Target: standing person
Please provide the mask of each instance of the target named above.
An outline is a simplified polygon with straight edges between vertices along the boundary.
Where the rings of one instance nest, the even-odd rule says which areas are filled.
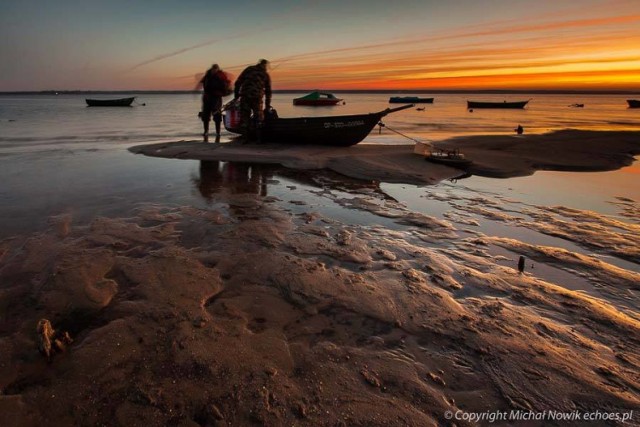
[[[250,133],[254,133],[258,131],[259,124],[264,120],[263,103],[263,95],[264,97],[264,105],[267,110],[271,107],[271,79],[267,72],[268,60],[262,59],[255,65],[245,68],[236,81],[234,89],[234,99],[240,97],[241,123],[244,129],[247,139],[250,139]]]
[[[222,97],[230,94],[231,83],[227,75],[220,68],[217,64],[213,64],[210,69],[206,72],[200,83],[203,87],[202,110],[199,115],[203,123],[204,131],[204,142],[208,142],[209,128],[209,123],[213,115],[216,133],[216,142],[219,142],[220,134],[220,128],[222,117],[221,111],[222,109]]]

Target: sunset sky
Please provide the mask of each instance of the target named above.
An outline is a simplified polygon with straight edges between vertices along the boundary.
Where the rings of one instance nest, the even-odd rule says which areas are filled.
[[[160,0],[143,2],[130,0],[1,0],[0,5],[0,91],[37,90],[193,90],[198,76],[215,61],[236,77],[243,67],[265,57],[273,63],[270,71],[275,89],[535,89],[640,90],[640,0],[523,1],[515,0],[456,0],[276,1]]]

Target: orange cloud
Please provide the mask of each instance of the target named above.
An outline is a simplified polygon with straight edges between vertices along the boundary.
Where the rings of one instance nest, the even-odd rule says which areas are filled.
[[[470,31],[434,37],[410,38],[388,42],[326,50],[281,58],[282,64],[273,72],[276,88],[301,88],[322,87],[339,89],[354,88],[368,89],[381,88],[413,89],[482,88],[576,88],[595,89],[599,84],[602,89],[636,89],[640,80],[640,33],[629,31],[623,26],[640,22],[640,15],[611,17],[536,24],[508,25],[486,31]],[[548,30],[571,29],[560,37]],[[521,33],[522,38],[514,39],[504,35]],[[504,37],[493,40],[498,34]],[[582,31],[590,27],[593,31]]]
[[[387,41],[300,53],[273,59],[272,77],[275,89],[305,89],[316,88],[339,89],[521,89],[602,89],[637,90],[640,80],[640,33],[636,29],[640,21],[640,14],[621,15],[559,21],[556,14],[533,16],[529,22],[504,21],[432,34],[412,34]],[[578,7],[564,16],[573,16],[580,11]],[[246,65],[239,65],[228,69],[239,69]],[[603,16],[607,10],[606,3],[602,8]]]

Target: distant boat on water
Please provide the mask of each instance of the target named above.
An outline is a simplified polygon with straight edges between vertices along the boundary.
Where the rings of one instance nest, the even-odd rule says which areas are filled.
[[[126,107],[131,105],[135,97],[129,97],[131,98],[109,99],[85,99],[88,106],[113,107]]]
[[[640,108],[640,100],[627,100],[627,101],[629,108]]]
[[[344,100],[343,99],[337,98],[333,94],[314,91],[302,97],[296,98],[293,101],[293,105],[314,106],[330,106],[335,105]]]
[[[526,101],[510,102],[505,101],[501,102],[487,102],[467,101],[467,108],[470,109],[478,108],[481,109],[483,108],[488,109],[492,108],[495,109],[499,108],[504,109],[522,109],[528,104],[529,100]]]
[[[433,103],[434,99],[435,98],[423,98],[412,96],[408,96],[406,97],[390,97],[389,102],[390,103]]]

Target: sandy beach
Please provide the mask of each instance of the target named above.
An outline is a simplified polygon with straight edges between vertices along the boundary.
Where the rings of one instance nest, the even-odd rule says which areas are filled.
[[[217,144],[185,141],[132,147],[131,152],[161,157],[202,160],[194,187],[212,202],[208,208],[142,203],[131,216],[122,218],[97,217],[88,224],[76,224],[72,214],[50,217],[48,230],[0,242],[0,303],[4,312],[0,340],[0,426],[81,425],[210,426],[216,425],[429,426],[476,425],[466,414],[505,411],[574,413],[599,410],[623,415],[640,409],[640,274],[637,269],[640,256],[640,201],[622,198],[616,201],[621,220],[572,207],[534,205],[487,195],[450,196],[441,192],[425,193],[428,200],[444,200],[453,208],[441,218],[416,212],[380,191],[379,182],[425,185],[461,175],[459,170],[428,163],[409,146],[355,146],[348,149]],[[629,165],[640,151],[639,133],[567,131],[546,135],[458,138],[441,143],[440,148],[461,149],[473,162],[471,173],[500,177],[526,176],[538,170],[607,171]],[[378,223],[349,224],[295,198],[287,203],[263,190],[273,179],[269,166],[277,163],[299,173],[298,181],[316,185],[318,197]],[[636,268],[622,268],[605,257],[587,256],[572,250],[487,234],[478,229],[476,217],[545,234],[623,260]],[[49,359],[38,352],[40,319],[49,320],[59,339],[65,331],[74,342],[53,344]],[[321,168],[345,175],[338,187],[317,184]],[[548,277],[566,277],[595,293],[564,287]],[[556,425],[622,425],[618,419],[595,422],[568,421]],[[231,182],[221,174],[220,161],[229,162],[236,177]],[[518,256],[526,256],[525,272],[517,271]],[[518,425],[549,426],[547,419]],[[498,420],[490,425],[515,425],[511,421]],[[638,425],[638,416],[623,425]]]
[[[371,145],[361,144],[351,147],[292,146],[272,144],[257,145],[251,144],[244,145],[234,142],[223,144],[204,144],[199,141],[182,141],[168,144],[164,143],[130,147],[131,152],[157,157],[273,164],[278,164],[295,169],[329,169],[347,176],[360,179],[413,184],[432,184],[461,174],[448,167],[426,163],[423,157],[414,153],[414,145]],[[640,151],[640,140],[638,132],[614,132],[566,130],[545,134],[512,136],[508,135],[493,135],[455,138],[434,144],[434,149],[459,150],[474,163],[466,170],[471,174],[483,176],[504,178],[529,175],[539,170],[578,171],[601,171],[614,170],[631,164],[634,158]]]

